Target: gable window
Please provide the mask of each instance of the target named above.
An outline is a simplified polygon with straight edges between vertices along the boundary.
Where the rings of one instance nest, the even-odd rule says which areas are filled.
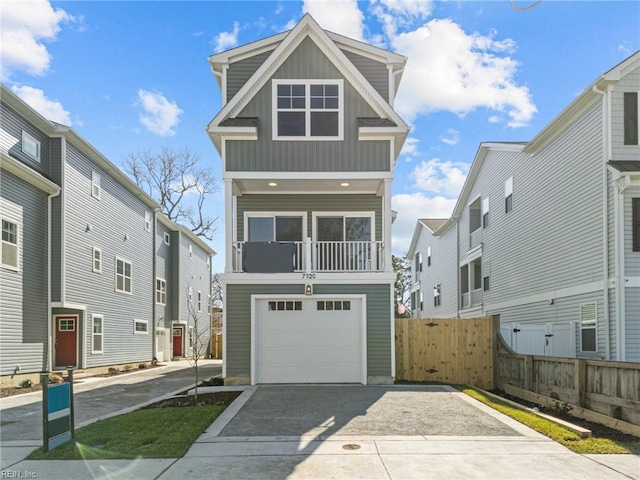
[[[505,185],[505,213],[511,212],[513,208],[513,178],[511,177],[506,180]]]
[[[145,211],[145,220],[144,227],[147,232],[151,232],[152,216],[151,212],[147,211]]]
[[[640,197],[632,198],[632,251],[636,252],[640,252]]]
[[[434,306],[440,306],[441,304],[441,297],[440,292],[441,294],[441,288],[440,284],[439,284],[434,287]]]
[[[417,251],[414,257],[414,264],[415,278],[417,281],[418,277],[418,273],[422,271],[422,253]]]
[[[157,278],[156,281],[156,303],[160,304],[161,305],[166,305],[166,281],[165,279]]]
[[[581,352],[597,352],[597,303],[581,304],[580,307],[581,340]]]
[[[92,189],[91,193],[94,198],[100,199],[101,197],[101,178],[100,174],[94,171],[92,173]]]
[[[638,104],[638,92],[624,92],[624,103],[623,107],[624,113],[624,145],[638,145],[639,141],[638,134],[639,136]]]
[[[342,110],[343,80],[315,80],[311,81],[297,80],[274,80],[273,85],[273,140],[341,140],[343,136],[343,114]]]
[[[93,247],[92,258],[92,271],[96,273],[101,273],[101,263],[102,261],[101,250],[95,247]]]
[[[134,319],[134,334],[148,334],[148,324],[147,320],[142,320]]]
[[[489,225],[489,199],[490,198],[486,197],[482,199],[482,224],[483,228],[487,228]]]
[[[115,288],[117,292],[127,293],[132,294],[132,267],[131,263],[124,260],[116,257],[116,286]]]
[[[39,141],[25,131],[22,131],[22,141],[21,148],[22,152],[26,154],[33,159],[40,162],[41,158],[41,145]]]
[[[192,245],[190,243],[188,246],[188,258],[190,259],[194,258],[193,257]]]
[[[18,229],[18,225],[15,223],[5,219],[2,219],[2,229],[1,244],[0,248],[1,252],[1,260],[2,266],[14,270],[18,270],[19,260]]]
[[[170,234],[166,232],[164,234],[164,242],[168,247],[170,244]]]
[[[92,343],[92,354],[99,354],[103,353],[103,316],[94,314],[92,317],[92,335],[91,339]]]

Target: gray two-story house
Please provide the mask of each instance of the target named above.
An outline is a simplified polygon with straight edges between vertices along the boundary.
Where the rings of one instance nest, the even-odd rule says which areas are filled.
[[[635,361],[640,360],[640,156],[638,114],[640,83],[640,51],[597,79],[528,143],[482,143],[479,148],[451,218],[431,233],[417,227],[410,254],[416,256],[431,243],[434,263],[450,263],[446,276],[425,268],[420,275],[420,285],[441,285],[441,292],[456,291],[456,301],[428,316],[499,316],[503,338],[517,351],[522,353]]]
[[[3,85],[1,91],[0,165],[0,215],[2,222],[0,281],[0,375],[11,375],[73,367],[82,369],[140,362],[189,355],[191,325],[186,306],[191,286],[196,312],[208,323],[207,311],[210,288],[210,256],[214,251],[187,229],[172,222],[161,214],[159,205],[71,128],[46,120]],[[164,252],[164,231],[168,233],[175,246]],[[156,343],[156,328],[168,330],[159,335],[161,348]],[[198,312],[198,297],[202,303]]]
[[[206,128],[224,163],[226,266],[222,279],[224,286],[224,375],[227,383],[389,383],[394,374],[393,275],[391,260],[391,185],[395,163],[409,129],[392,107],[406,58],[401,56],[324,30],[307,14],[292,30],[211,56],[209,61],[222,92],[223,107]]]

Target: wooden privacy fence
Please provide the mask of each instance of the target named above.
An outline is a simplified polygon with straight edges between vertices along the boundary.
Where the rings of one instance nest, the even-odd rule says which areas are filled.
[[[222,334],[211,334],[211,355],[213,359],[222,359]]]
[[[497,386],[507,393],[533,402],[552,406],[560,402],[569,404],[572,414],[618,428],[620,424],[616,419],[636,425],[640,425],[640,363],[591,360],[557,357],[522,355],[511,352],[500,340],[498,349],[496,371]],[[639,435],[640,429],[631,427],[623,430]]]
[[[494,333],[493,319],[489,317],[464,319],[457,318],[435,319],[423,319],[399,318],[395,320],[396,376],[398,380],[419,381],[436,381],[448,383],[470,384],[485,389],[493,389]]]

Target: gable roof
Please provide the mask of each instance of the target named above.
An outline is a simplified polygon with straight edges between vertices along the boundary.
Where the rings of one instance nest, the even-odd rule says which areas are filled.
[[[381,119],[393,122],[373,127],[369,126],[364,128],[383,128],[387,132],[400,138],[396,145],[396,156],[398,155],[409,130],[408,126],[385,99],[376,91],[370,83],[346,56],[329,35],[309,14],[305,14],[298,24],[291,30],[263,41],[255,42],[244,47],[245,50],[232,49],[237,54],[248,51],[254,52],[263,50],[277,39],[279,43],[268,57],[239,90],[223,107],[207,126],[207,130],[216,147],[220,150],[220,136],[226,133],[247,135],[252,138],[257,135],[257,127],[241,127],[243,131],[237,131],[223,123],[228,119],[237,117],[243,109],[266,83],[270,80],[277,70],[301,43],[309,37],[330,60],[344,77],[371,107]],[[228,52],[210,57],[209,61],[214,65],[220,61],[231,57]],[[388,53],[397,56],[399,60],[406,59],[396,54]],[[384,51],[375,47],[369,47],[378,51]]]
[[[438,219],[419,219],[419,223],[420,222],[426,227],[433,232],[437,231],[440,227],[446,223],[448,219],[444,219],[440,218]]]
[[[407,255],[411,257],[415,254],[415,250],[417,246],[418,239],[423,229],[427,229],[432,235],[438,230],[445,224],[450,220],[441,218],[438,219],[418,219],[414,231],[410,245]]]

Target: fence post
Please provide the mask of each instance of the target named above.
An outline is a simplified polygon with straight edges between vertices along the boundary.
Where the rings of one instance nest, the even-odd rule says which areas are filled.
[[[574,362],[575,390],[576,390],[576,404],[580,407],[584,407],[586,403],[586,360],[582,359],[576,359]]]
[[[45,452],[49,452],[49,442],[48,419],[48,388],[49,372],[41,372],[40,376],[42,388],[43,402],[42,401],[43,411],[43,448]]]
[[[533,391],[533,356],[527,354],[524,358],[524,388],[529,391]]]

